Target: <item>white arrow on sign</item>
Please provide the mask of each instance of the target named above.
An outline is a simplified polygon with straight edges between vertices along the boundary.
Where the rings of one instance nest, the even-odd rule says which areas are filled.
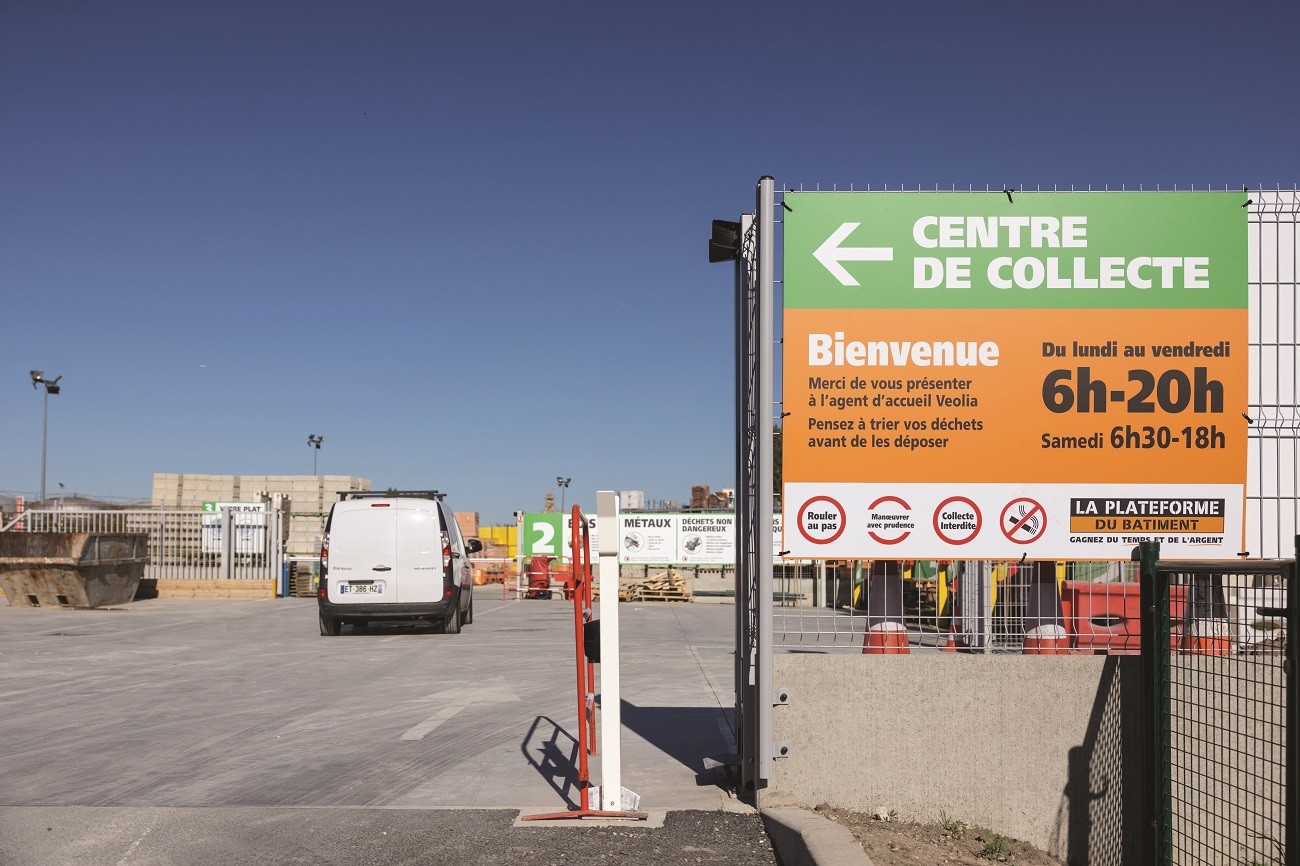
[[[813,252],[814,257],[844,286],[857,286],[861,284],[841,265],[842,261],[893,261],[893,247],[841,247],[840,244],[861,224],[856,222],[845,222]]]
[[[439,712],[402,734],[401,740],[420,740],[443,723],[473,703],[502,702],[517,702],[521,699],[505,682],[502,677],[497,677],[483,685],[472,685],[446,690],[407,702],[416,703],[447,703]]]

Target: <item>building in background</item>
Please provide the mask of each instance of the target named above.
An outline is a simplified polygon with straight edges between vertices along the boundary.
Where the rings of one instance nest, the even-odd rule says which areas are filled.
[[[627,510],[645,510],[646,506],[646,500],[644,491],[638,490],[627,490],[618,492],[620,509]]]
[[[711,492],[710,487],[706,485],[693,485],[691,489],[691,508],[704,510],[713,509],[727,509],[732,507],[733,496],[731,489],[724,489],[717,492]]]

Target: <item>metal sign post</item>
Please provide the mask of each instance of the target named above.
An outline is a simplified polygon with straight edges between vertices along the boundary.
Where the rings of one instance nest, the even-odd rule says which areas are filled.
[[[618,613],[619,593],[618,529],[619,501],[617,495],[611,491],[597,491],[597,508],[599,615],[601,719],[600,736],[601,766],[600,809],[607,811],[635,810],[638,806],[630,796],[625,803],[621,775],[621,686],[619,617]]]
[[[771,775],[772,755],[772,544],[773,477],[772,472],[774,272],[775,231],[773,178],[763,177],[757,186],[757,218],[742,218],[742,246],[737,263],[736,304],[737,565],[736,572],[736,711],[741,793],[757,797]]]

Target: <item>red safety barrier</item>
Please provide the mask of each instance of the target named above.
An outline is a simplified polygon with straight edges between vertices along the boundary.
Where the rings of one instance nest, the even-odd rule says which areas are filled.
[[[1113,654],[1139,653],[1141,646],[1141,627],[1140,588],[1137,582],[1092,582],[1066,580],[1064,584],[1063,605],[1066,611],[1066,621],[1075,649]],[[1187,649],[1182,638],[1182,621],[1187,602],[1187,587],[1172,584],[1169,588],[1170,645],[1174,649]]]
[[[1136,652],[1140,650],[1141,617],[1139,583],[1097,583],[1067,580],[1065,584],[1065,595],[1069,610],[1068,627],[1074,638],[1074,647],[1085,650],[1120,652]]]
[[[523,816],[523,820],[549,820],[594,817],[647,819],[648,813],[629,811],[606,811],[591,807],[588,756],[596,753],[595,661],[599,661],[599,621],[593,618],[591,557],[588,524],[578,505],[572,507],[572,524],[571,544],[573,559],[570,569],[570,582],[566,581],[566,596],[573,600],[578,718],[578,787],[580,794],[579,808],[562,812]],[[589,650],[587,643],[589,636],[594,646]]]

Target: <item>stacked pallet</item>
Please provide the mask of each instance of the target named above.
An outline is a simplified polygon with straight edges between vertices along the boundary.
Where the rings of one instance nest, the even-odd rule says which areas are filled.
[[[641,601],[691,602],[692,598],[691,588],[687,581],[673,572],[646,580],[631,583],[620,591],[619,600],[632,602]]]
[[[316,593],[313,574],[308,570],[304,569],[300,570],[296,569],[292,572],[291,579],[291,593],[293,597],[314,597]]]

